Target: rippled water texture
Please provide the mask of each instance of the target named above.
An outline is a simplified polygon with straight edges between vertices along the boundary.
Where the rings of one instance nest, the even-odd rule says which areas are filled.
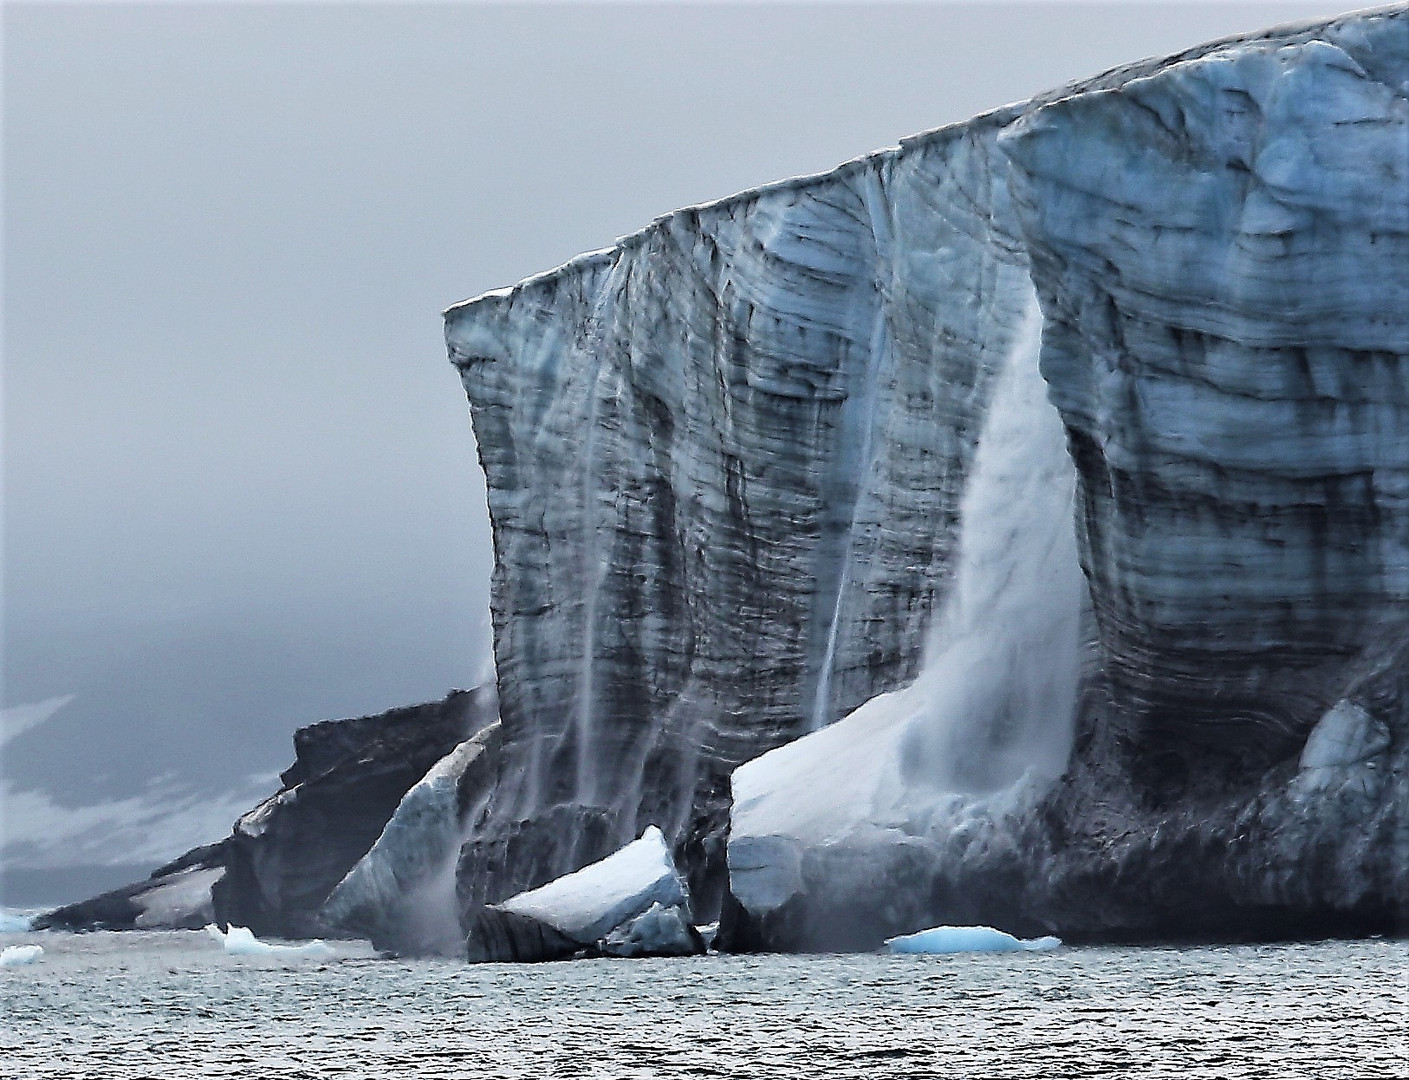
[[[1235,1077],[1391,1077],[1409,1074],[1409,941],[1380,941],[1190,949],[1063,948],[1051,953],[941,956],[760,956],[473,967],[451,962],[378,960],[364,946],[341,943],[328,961],[228,957],[204,933],[0,935],[0,945],[39,941],[47,952],[37,965],[0,970],[0,1076],[12,1078],[258,1077],[524,1077],[985,1078],[1122,1076]]]

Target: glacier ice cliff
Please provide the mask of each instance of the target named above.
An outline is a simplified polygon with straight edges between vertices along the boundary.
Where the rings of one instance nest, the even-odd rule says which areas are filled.
[[[1055,792],[1026,786],[922,807],[914,784],[899,798],[913,820],[883,819],[880,805],[862,807],[846,837],[771,822],[792,803],[786,761],[816,757],[800,743],[736,772],[736,795],[764,789],[736,807],[730,862],[745,935],[773,946],[869,942],[885,924],[899,929],[936,914],[1097,936],[1251,936],[1393,928],[1402,920],[1409,863],[1404,766],[1406,470],[1409,466],[1409,282],[1404,274],[1409,201],[1405,15],[1402,9],[1210,48],[1114,86],[1067,95],[1028,111],[999,135],[1044,317],[1040,368],[1065,427],[1078,477],[1077,545],[1092,604],[1092,640],[1075,757]],[[1382,737],[1327,735],[1321,744],[1359,742],[1362,751],[1324,776],[1290,774],[1309,734],[1346,725],[1358,715]],[[883,885],[837,884],[838,864],[875,865],[878,852],[892,857]],[[873,912],[860,942],[841,938],[861,909]],[[890,825],[886,842],[867,841],[859,827]]]
[[[1409,892],[1409,50],[1409,8],[1398,6],[1206,44],[1175,56],[1138,62],[838,167],[669,215],[611,248],[448,310],[445,339],[465,385],[489,492],[496,558],[492,594],[502,725],[493,784],[467,820],[456,875],[466,913],[543,883],[614,851],[655,821],[681,859],[702,917],[724,905],[723,941],[736,947],[863,947],[936,923],[981,923],[1066,937],[1255,936],[1396,929]]]
[[[812,180],[782,184],[668,216],[612,249],[447,312],[447,340],[468,392],[488,488],[496,555],[492,600],[504,736],[502,780],[463,854],[461,876],[475,900],[496,900],[608,853],[655,821],[679,848],[703,909],[718,892],[731,769],[761,752],[828,724],[876,694],[916,676],[928,617],[950,574],[963,483],[997,361],[1009,351],[1032,292],[991,121],[933,136]]]

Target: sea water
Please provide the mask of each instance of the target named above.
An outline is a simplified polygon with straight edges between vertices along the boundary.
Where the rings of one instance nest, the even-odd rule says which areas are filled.
[[[331,957],[230,956],[203,931],[188,932],[0,935],[0,945],[43,944],[44,956],[34,964],[0,970],[0,1076],[7,1078],[325,1078],[674,1078],[984,1078],[988,1080],[1122,1076],[1199,1078],[1388,1077],[1409,1075],[1409,942],[1389,940],[1191,948],[1065,947],[1048,952],[926,956],[902,955],[711,956],[664,960],[596,960],[520,966],[378,959],[365,943],[330,943]]]

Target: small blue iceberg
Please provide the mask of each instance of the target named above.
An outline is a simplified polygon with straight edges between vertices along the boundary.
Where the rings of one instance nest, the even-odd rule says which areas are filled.
[[[1049,951],[1059,947],[1062,941],[1053,935],[1032,939],[1020,939],[1000,930],[984,926],[940,926],[910,934],[887,939],[884,944],[891,953],[908,954],[937,954],[981,952]]]

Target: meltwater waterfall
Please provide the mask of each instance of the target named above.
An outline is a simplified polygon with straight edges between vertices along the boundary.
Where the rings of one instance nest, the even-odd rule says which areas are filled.
[[[1085,584],[1078,562],[1073,520],[1074,471],[1062,426],[1039,370],[1042,317],[1031,294],[998,371],[960,510],[960,536],[955,577],[928,637],[923,668],[912,685],[869,702],[839,722],[742,765],[733,776],[734,809],[729,853],[732,895],[757,919],[786,918],[801,931],[787,905],[819,887],[874,901],[912,886],[917,861],[938,864],[941,847],[1001,806],[1033,799],[1065,769],[1070,748],[1079,677]]]
[[[905,789],[928,786],[948,791],[982,793],[1006,788],[1028,774],[1052,780],[1064,770],[1069,754],[1080,667],[1080,624],[1085,585],[1079,566],[1073,525],[1075,470],[1067,450],[1064,430],[1039,371],[1042,316],[1033,296],[999,377],[979,441],[969,486],[960,509],[961,538],[956,579],[930,635],[921,675],[903,695],[915,714],[902,741],[900,769]]]

